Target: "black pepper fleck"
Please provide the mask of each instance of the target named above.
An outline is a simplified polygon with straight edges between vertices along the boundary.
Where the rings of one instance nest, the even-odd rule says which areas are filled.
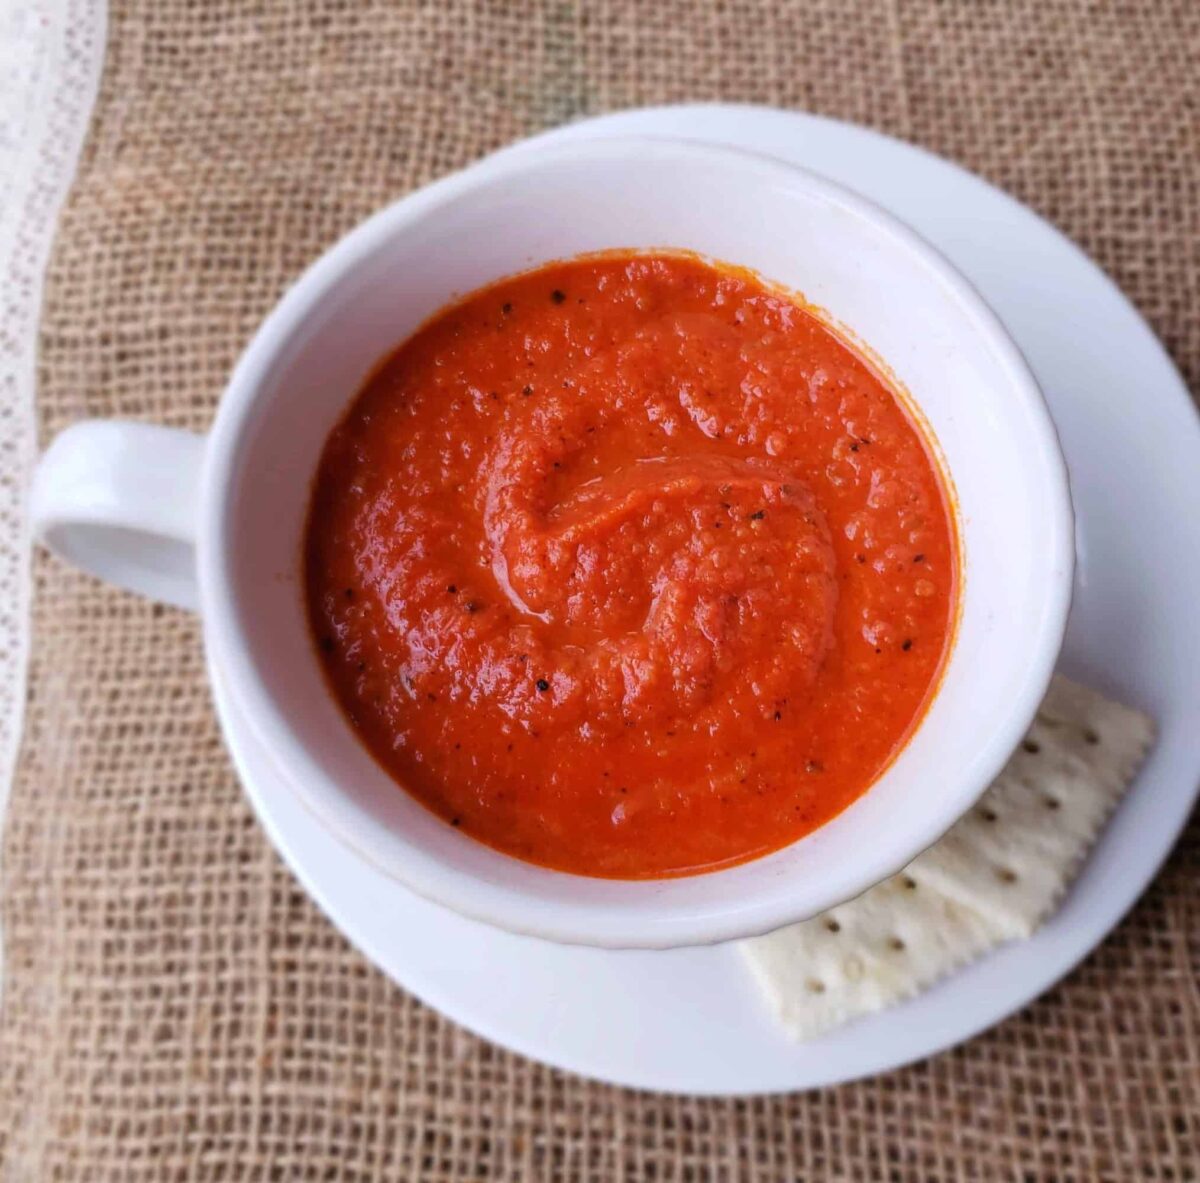
[[[465,603],[465,609],[469,614],[473,614],[479,611],[482,606],[476,601],[470,600]]]
[[[550,686],[549,682],[544,678],[539,678],[536,682],[536,687],[539,692],[545,692],[549,690]]]
[[[349,600],[353,599],[354,595],[354,588],[347,587],[344,591],[345,598]]]
[[[926,557],[923,553],[919,553],[913,557],[913,563],[920,563],[924,562]]]
[[[522,390],[522,396],[529,396],[533,393],[533,389],[531,385],[525,385]]]
[[[460,827],[462,823],[461,817],[455,816],[451,821],[452,826],[456,827]]]
[[[551,297],[552,301],[556,304],[561,304],[566,301],[566,296],[564,292],[558,289],[552,290]]]
[[[913,643],[912,639],[905,639],[902,644],[902,650],[906,652],[911,650]]]
[[[512,302],[505,302],[502,306],[502,312],[506,315],[511,314],[513,307]]]
[[[447,594],[453,595],[457,593],[457,586],[454,584],[449,584],[447,587]]]
[[[765,510],[760,509],[749,515],[749,520],[762,520],[765,516]]]
[[[336,644],[333,638],[326,636],[321,639],[320,644],[323,651],[327,653],[331,653],[336,649]]]

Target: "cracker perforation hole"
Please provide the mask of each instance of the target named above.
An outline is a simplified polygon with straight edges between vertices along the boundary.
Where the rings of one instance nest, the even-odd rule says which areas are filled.
[[[1027,738],[1022,745],[1024,751],[1030,754],[1038,754],[1041,750],[1040,745],[1037,741],[1031,738]]]

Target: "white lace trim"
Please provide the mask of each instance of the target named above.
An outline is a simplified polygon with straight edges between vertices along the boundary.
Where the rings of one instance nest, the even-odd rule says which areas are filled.
[[[104,0],[0,0],[0,817],[7,805],[23,725],[29,636],[30,544],[25,499],[37,448],[35,404],[36,351],[43,278],[59,209],[73,178],[99,84],[103,62],[107,11]]]

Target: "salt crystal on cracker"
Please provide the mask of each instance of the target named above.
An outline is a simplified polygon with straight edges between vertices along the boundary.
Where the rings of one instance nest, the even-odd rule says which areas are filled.
[[[784,1027],[796,1039],[811,1038],[835,1026],[911,996],[1000,943],[1032,934],[1057,906],[1112,809],[1132,779],[1152,740],[1155,725],[1147,716],[1057,675],[1027,738],[973,810],[903,872],[849,902],[808,921],[742,943],[742,950]]]

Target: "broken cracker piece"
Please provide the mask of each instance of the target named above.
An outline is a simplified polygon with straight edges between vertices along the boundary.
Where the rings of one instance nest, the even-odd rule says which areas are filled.
[[[784,1027],[797,1039],[809,1039],[835,1026],[913,995],[1004,941],[1031,935],[1059,904],[1091,845],[1139,766],[1152,740],[1155,726],[1150,718],[1058,675],[1026,739],[976,806],[902,873],[874,887],[861,896],[815,918],[742,943],[743,953]]]

